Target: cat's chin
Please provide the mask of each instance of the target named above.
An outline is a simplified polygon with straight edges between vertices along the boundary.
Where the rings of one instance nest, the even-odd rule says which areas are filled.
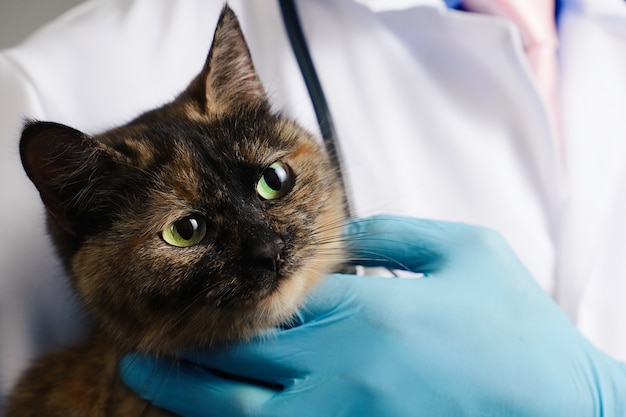
[[[279,326],[291,320],[293,316],[301,305],[305,297],[311,290],[322,278],[320,274],[305,271],[301,271],[288,278],[280,279],[276,281],[276,287],[259,300],[255,309],[255,315],[257,318],[265,321],[265,323],[258,323],[265,328]]]
[[[297,271],[286,278],[278,279],[276,288],[268,293],[259,300],[255,309],[258,318],[264,317],[266,322],[260,326],[264,328],[273,327],[278,327],[290,323],[293,319],[294,315],[302,305],[306,296],[313,290],[316,285],[324,279],[325,275],[336,270],[339,264],[325,260],[313,259],[303,266]],[[334,249],[336,253],[341,253],[342,249],[339,244]]]
[[[287,277],[276,276],[273,288],[266,288],[254,302],[234,308],[222,309],[208,305],[198,311],[184,323],[179,322],[175,325],[171,322],[165,325],[157,326],[148,331],[136,334],[139,338],[136,345],[129,350],[170,355],[196,349],[208,348],[249,339],[271,328],[277,328],[292,323],[295,314],[301,306],[306,296],[324,277],[324,273],[320,273],[320,266],[325,271],[330,271],[331,265],[309,264]]]

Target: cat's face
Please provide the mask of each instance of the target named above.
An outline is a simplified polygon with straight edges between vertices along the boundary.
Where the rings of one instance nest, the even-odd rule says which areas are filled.
[[[124,348],[153,352],[169,352],[246,337],[260,329],[288,320],[311,287],[342,260],[342,248],[340,234],[344,217],[343,198],[335,170],[314,138],[294,123],[272,112],[266,101],[264,91],[256,75],[235,16],[226,8],[220,19],[206,67],[174,102],[145,114],[129,124],[92,138],[68,127],[51,123],[32,123],[25,128],[20,146],[25,169],[39,190],[50,214],[50,228],[79,296],[104,327]]]

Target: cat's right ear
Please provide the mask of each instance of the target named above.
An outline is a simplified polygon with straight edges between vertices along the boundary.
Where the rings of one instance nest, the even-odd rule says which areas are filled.
[[[23,130],[20,142],[20,154],[23,166],[28,176],[37,188],[46,207],[51,215],[64,230],[72,235],[76,234],[76,226],[79,218],[89,204],[93,194],[89,190],[110,164],[111,160],[101,144],[82,132],[64,125],[50,122],[28,122]]]
[[[263,86],[254,67],[250,53],[241,28],[238,19],[232,9],[225,5],[221,13],[216,27],[212,44],[206,61],[203,70],[191,83],[183,95],[197,103],[202,114],[220,114],[229,109],[244,103],[255,105],[266,103],[266,94]]]

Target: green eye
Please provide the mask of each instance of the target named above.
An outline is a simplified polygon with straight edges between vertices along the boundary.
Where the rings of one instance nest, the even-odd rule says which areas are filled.
[[[266,200],[271,200],[276,199],[284,195],[288,191],[292,184],[292,178],[289,170],[286,164],[279,161],[272,164],[264,170],[261,177],[256,186],[256,190],[260,197]]]
[[[165,242],[173,246],[180,247],[189,247],[197,244],[206,236],[206,224],[203,218],[196,216],[188,216],[168,225],[162,230],[162,237]]]

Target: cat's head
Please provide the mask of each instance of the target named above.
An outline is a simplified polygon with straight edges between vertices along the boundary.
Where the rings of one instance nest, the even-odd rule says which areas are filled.
[[[342,260],[342,248],[340,234],[344,217],[343,197],[336,172],[317,141],[295,123],[271,111],[235,15],[226,6],[220,18],[206,64],[187,89],[171,103],[144,114],[128,124],[92,137],[66,126],[47,122],[33,122],[24,127],[20,147],[23,164],[47,208],[51,233],[77,293],[85,306],[102,324],[103,329],[124,348],[153,352],[171,352],[186,348],[234,340],[289,319],[309,289]]]

